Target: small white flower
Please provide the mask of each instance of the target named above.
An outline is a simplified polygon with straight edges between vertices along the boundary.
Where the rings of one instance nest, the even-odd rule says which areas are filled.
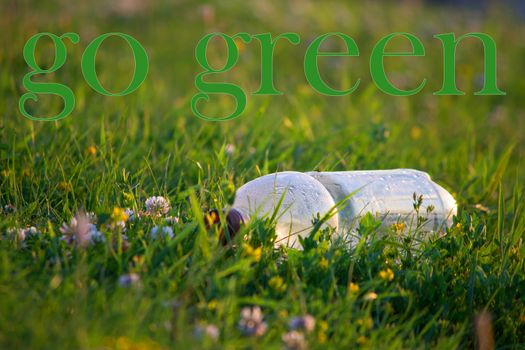
[[[212,25],[214,21],[215,17],[215,11],[213,6],[209,5],[204,5],[200,7],[200,11],[203,22],[208,26]]]
[[[241,331],[246,335],[251,336],[261,336],[265,333],[267,329],[267,325],[263,319],[263,315],[261,309],[257,306],[252,307],[246,307],[241,310],[241,319],[239,322],[239,327]]]
[[[122,232],[126,232],[126,225],[125,221],[120,221],[115,224],[120,227],[121,231]]]
[[[85,213],[90,223],[95,224],[98,222],[98,218],[96,214],[93,212],[89,212]]]
[[[125,221],[118,221],[111,224],[106,224],[105,226],[108,230],[115,229],[115,230],[120,229],[120,232],[124,233],[127,230]]]
[[[28,228],[23,228],[16,230],[17,238],[22,241],[31,236],[37,234],[37,229],[33,226],[32,226]]]
[[[147,7],[147,2],[139,0],[119,0],[117,1],[111,2],[113,11],[117,14],[124,17],[133,17],[139,14],[144,11]]]
[[[87,246],[87,245],[105,241],[104,235],[98,231],[96,225],[90,223],[94,216],[84,213],[77,213],[70,221],[69,225],[64,223],[60,229],[60,232],[64,235],[60,238],[70,244],[75,244],[81,246]]]
[[[12,236],[15,236],[17,240],[22,241],[23,241],[27,238],[32,235],[36,235],[37,231],[35,227],[33,226],[32,226],[28,228],[16,228],[12,227],[7,229],[7,233]]]
[[[225,147],[225,154],[229,155],[233,155],[235,153],[236,147],[232,144],[227,144]]]
[[[16,207],[12,204],[5,204],[3,208],[4,212],[7,214],[15,213],[17,211]]]
[[[170,226],[154,226],[151,230],[150,234],[153,239],[158,239],[160,238],[169,239],[173,238],[174,235],[173,230]]]
[[[148,198],[145,203],[146,211],[149,215],[156,216],[161,216],[165,214],[167,214],[170,209],[170,205],[168,200],[164,197],[160,196],[155,196]]]
[[[175,224],[179,222],[179,218],[175,216],[169,216],[165,218],[165,222],[170,225],[171,225]]]
[[[307,344],[303,333],[298,331],[293,330],[284,334],[282,337],[282,339],[287,349],[294,350],[300,350],[307,349]]]
[[[125,274],[120,276],[118,282],[121,287],[129,287],[138,284],[140,281],[140,276],[136,273],[128,273],[130,274]]]
[[[132,209],[128,208],[124,210],[124,212],[127,216],[128,217],[128,221],[132,222],[136,220],[135,212]]]
[[[315,326],[315,318],[311,315],[307,314],[299,317],[295,317],[290,320],[289,325],[290,329],[295,330],[303,330],[307,332],[310,332],[314,330]]]
[[[210,324],[206,325],[199,325],[195,327],[194,332],[194,336],[198,338],[208,337],[210,339],[214,341],[215,341],[219,338],[220,332],[217,326]]]

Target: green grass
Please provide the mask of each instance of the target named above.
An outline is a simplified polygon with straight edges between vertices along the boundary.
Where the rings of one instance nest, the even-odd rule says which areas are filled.
[[[130,18],[115,12],[103,1],[78,4],[16,1],[0,4],[0,205],[12,204],[18,211],[0,214],[0,349],[75,349],[240,348],[279,349],[290,317],[310,313],[318,320],[315,330],[306,336],[311,349],[363,347],[377,349],[426,348],[462,348],[474,346],[473,317],[485,309],[491,313],[497,348],[525,348],[525,236],[523,155],[525,128],[525,64],[525,25],[497,6],[483,16],[452,8],[412,4],[372,4],[365,6],[331,2],[295,2],[265,1],[253,6],[237,0],[212,4],[214,18],[203,17],[202,4],[186,1],[147,7]],[[371,242],[354,250],[337,243],[329,245],[327,231],[311,237],[304,251],[273,250],[271,222],[253,222],[245,231],[249,241],[240,241],[231,249],[217,245],[218,230],[205,231],[202,219],[207,210],[232,204],[235,189],[256,176],[282,170],[321,171],[398,168],[407,167],[425,170],[456,196],[460,207],[457,223],[444,237],[412,250],[390,238],[377,238],[374,220],[363,221],[361,229]],[[210,31],[261,33],[299,32],[303,41],[297,47],[281,43],[275,51],[275,84],[283,96],[250,96],[259,87],[259,48],[254,43],[244,46],[235,70],[216,78],[240,84],[248,94],[248,107],[240,118],[224,123],[205,122],[192,115],[189,103],[196,91],[192,82],[199,69],[192,52],[199,39]],[[77,104],[74,114],[58,122],[31,122],[18,114],[18,99],[24,92],[21,79],[28,70],[21,55],[24,43],[36,32],[62,33],[76,31],[82,37],[79,45],[68,45],[68,62],[57,73],[40,79],[64,83],[74,90]],[[114,30],[132,35],[144,45],[150,57],[150,75],[139,90],[127,97],[106,97],[93,92],[82,79],[80,62],[83,50],[94,37]],[[498,45],[499,85],[507,96],[474,96],[482,69],[481,44],[472,41],[458,50],[458,84],[466,96],[434,96],[441,83],[442,52],[434,34],[452,32],[459,34],[477,30],[490,34]],[[336,30],[352,36],[360,47],[361,57],[321,63],[322,71],[334,86],[351,86],[357,77],[362,79],[359,89],[349,97],[323,97],[309,88],[302,72],[303,54],[311,38]],[[428,83],[423,92],[411,97],[394,97],[381,93],[370,80],[368,62],[370,51],[377,40],[397,30],[415,33],[426,46],[426,57],[390,60],[386,66],[395,81],[409,88],[426,76]],[[123,251],[111,243],[119,234],[102,223],[116,207],[143,210],[146,197],[163,195],[171,200],[171,214],[180,218],[171,240],[151,241],[148,231],[162,219],[143,219],[127,225],[130,249]],[[77,250],[60,240],[59,227],[81,209],[95,212],[108,243]],[[104,85],[116,90],[128,85],[130,63],[127,48],[115,38],[100,50],[97,69]],[[238,328],[241,308],[259,304],[269,328],[264,336],[258,339],[243,336]],[[230,99],[214,96],[204,109],[210,115],[226,115],[234,106]],[[221,332],[217,343],[193,336],[194,327],[200,323],[215,324]],[[60,99],[41,95],[34,114],[51,115],[60,109]],[[40,234],[21,243],[8,229],[35,226]],[[119,288],[118,277],[133,271],[141,276],[140,286]],[[381,280],[379,272],[389,268],[395,273],[392,281]],[[51,63],[53,54],[43,48],[37,59]],[[220,44],[212,52],[214,63],[225,57]],[[262,247],[260,259],[245,246]],[[349,290],[350,281],[360,286],[358,292]],[[235,145],[234,153],[224,151],[227,144]],[[376,300],[366,300],[369,292],[377,293]]]

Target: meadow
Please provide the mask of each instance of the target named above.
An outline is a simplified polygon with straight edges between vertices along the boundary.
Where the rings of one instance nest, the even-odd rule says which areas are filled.
[[[380,2],[293,1],[229,2],[169,1],[95,1],[76,3],[63,1],[1,1],[0,11],[0,349],[282,349],[339,349],[473,348],[481,343],[490,345],[493,333],[496,349],[525,349],[525,177],[522,160],[525,149],[525,22],[496,1],[486,10],[431,5],[420,1]],[[416,247],[392,234],[384,238],[377,234],[378,221],[369,215],[360,224],[360,233],[366,242],[352,249],[337,240],[330,244],[331,231],[317,231],[304,241],[303,250],[273,249],[274,223],[269,217],[250,222],[229,246],[218,244],[220,227],[206,228],[207,211],[232,204],[236,188],[257,176],[283,170],[322,171],[403,168],[424,170],[456,197],[460,212],[446,235]],[[298,32],[303,40],[297,45],[276,45],[274,84],[284,95],[254,96],[260,82],[260,51],[257,45],[239,45],[239,61],[233,70],[210,79],[239,84],[248,95],[247,109],[238,118],[223,122],[204,121],[191,113],[190,102],[196,93],[195,76],[202,70],[195,60],[194,47],[205,34],[218,31],[229,34]],[[26,41],[37,32],[79,33],[80,43],[68,46],[67,63],[56,72],[39,77],[39,81],[59,82],[70,87],[76,96],[75,111],[67,118],[51,122],[29,121],[18,112],[18,100],[23,93],[22,78],[29,71],[21,53]],[[94,92],[83,80],[80,65],[82,53],[90,41],[106,32],[124,32],[134,37],[145,47],[150,59],[148,78],[137,91],[124,97],[107,97]],[[457,56],[457,83],[464,96],[434,96],[442,85],[442,45],[432,35],[447,33],[485,32],[493,37],[498,49],[498,85],[505,96],[474,96],[483,84],[482,44],[475,40],[463,42]],[[413,32],[425,45],[427,56],[386,59],[385,67],[393,83],[407,89],[416,87],[423,77],[429,78],[424,90],[410,97],[391,96],[379,91],[370,79],[368,58],[376,41],[393,32]],[[319,65],[328,84],[346,90],[361,78],[360,88],[347,97],[324,96],[311,89],[303,74],[302,59],[310,40],[329,32],[345,32],[359,44],[360,58],[324,58]],[[102,84],[115,92],[128,86],[133,65],[128,46],[117,38],[109,38],[97,55],[97,72]],[[213,96],[201,106],[204,115],[227,116],[236,105],[228,96]],[[30,107],[36,116],[54,115],[61,110],[60,98],[42,95]],[[209,45],[210,63],[220,65],[226,54],[219,40]],[[53,48],[49,42],[40,47],[35,58],[44,65],[53,63]],[[71,220],[74,216],[92,240],[74,235]],[[393,42],[392,48],[407,49],[405,41]],[[339,42],[326,42],[327,49],[340,49]],[[164,196],[170,203],[152,202],[154,196]]]

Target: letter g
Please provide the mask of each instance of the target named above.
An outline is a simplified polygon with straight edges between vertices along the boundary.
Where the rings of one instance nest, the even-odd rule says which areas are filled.
[[[65,37],[75,44],[79,42],[79,35],[75,33],[66,33],[59,37],[51,33],[38,33],[29,39],[23,49],[23,56],[25,61],[32,71],[26,74],[23,79],[23,87],[30,92],[23,94],[19,101],[19,111],[27,118],[33,120],[51,121],[65,118],[73,111],[75,103],[75,98],[71,89],[65,85],[56,83],[35,82],[30,79],[37,74],[43,74],[52,73],[58,70],[65,63],[67,55],[67,50],[64,41]],[[25,108],[25,104],[28,99],[38,102],[38,98],[36,94],[51,94],[60,96],[64,102],[64,107],[60,113],[51,117],[33,117]],[[36,45],[39,39],[45,36],[50,37],[55,48],[55,59],[53,65],[47,69],[43,69],[36,63],[35,56]]]

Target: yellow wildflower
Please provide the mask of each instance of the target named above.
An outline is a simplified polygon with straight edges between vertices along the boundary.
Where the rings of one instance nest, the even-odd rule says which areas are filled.
[[[211,310],[212,311],[216,309],[218,304],[218,302],[214,299],[212,300],[210,300],[207,305],[208,310]]]
[[[373,320],[369,317],[365,318],[361,318],[357,320],[357,324],[361,326],[363,326],[368,329],[371,329],[373,326]]]
[[[397,234],[400,234],[404,232],[405,228],[405,224],[401,222],[397,222],[399,223],[395,223],[391,226],[393,231]]]
[[[70,192],[72,191],[72,187],[70,183],[66,181],[63,181],[58,184],[58,188],[66,192]]]
[[[286,116],[283,120],[283,124],[286,128],[291,129],[295,128],[294,127],[294,125],[292,121],[287,117]]]
[[[379,277],[384,280],[387,281],[392,281],[394,278],[394,273],[390,268],[386,268],[388,269],[382,270],[379,273]]]
[[[306,95],[312,95],[312,91],[313,93],[311,86],[308,84],[300,84],[297,89],[299,94]]]
[[[362,345],[366,344],[367,340],[368,339],[364,336],[359,336],[356,341],[358,341],[356,342],[360,345]]]
[[[322,321],[318,322],[319,331],[317,337],[319,343],[325,343],[327,339],[326,332],[328,330],[329,326],[327,322],[323,320],[320,320]]]
[[[415,126],[411,128],[410,132],[410,136],[413,140],[417,140],[418,139],[422,136],[422,131],[420,127],[416,126]]]
[[[269,283],[270,288],[277,292],[284,292],[286,289],[286,284],[285,284],[283,279],[279,276],[275,276],[270,279],[268,285]]]
[[[378,296],[377,293],[373,292],[368,292],[364,297],[364,299],[368,301],[372,301],[376,299],[377,299]]]
[[[128,217],[128,216],[125,212],[125,210],[119,207],[115,207],[112,212],[111,217],[114,222],[123,222],[127,221]]]
[[[326,333],[320,331],[319,333],[318,331],[318,335],[317,338],[319,343],[324,344],[326,342],[327,338]]]
[[[245,244],[244,247],[244,251],[245,255],[249,257],[254,259],[255,262],[259,262],[261,257],[262,252],[262,248],[260,247],[254,248],[250,245],[249,244]]]
[[[322,269],[328,269],[329,264],[328,260],[324,257],[323,256],[320,260],[319,265]]]
[[[239,53],[242,53],[245,49],[246,45],[241,40],[238,40],[234,41],[235,44]]]
[[[352,293],[358,293],[360,289],[359,285],[355,283],[351,282],[348,285],[348,290]]]
[[[289,315],[287,310],[280,310],[278,313],[279,318],[288,318]]]
[[[142,265],[144,261],[144,257],[140,255],[136,255],[134,256],[133,256],[132,260],[135,264],[140,265]]]
[[[91,145],[92,146],[87,147],[85,151],[86,155],[88,155],[94,157],[96,156],[97,151],[95,146]]]
[[[131,339],[124,337],[117,337],[119,338],[108,339],[106,342],[106,347],[117,350],[159,350],[166,349],[157,343],[150,341],[143,341]]]

